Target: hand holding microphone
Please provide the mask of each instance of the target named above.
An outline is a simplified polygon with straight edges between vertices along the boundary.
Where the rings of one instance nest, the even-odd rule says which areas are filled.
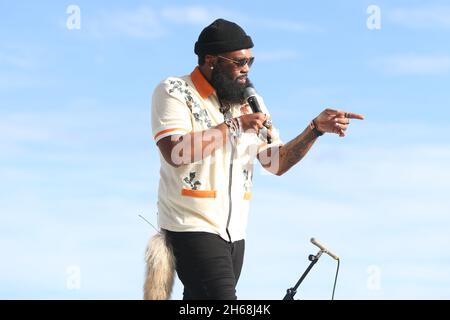
[[[250,86],[245,89],[244,93],[244,97],[252,110],[254,114],[261,114],[262,112],[256,93],[256,90]],[[264,117],[260,124],[259,122],[254,123],[256,126],[257,132],[259,131],[267,141],[268,145],[272,143],[272,138],[268,130],[272,127],[271,122],[264,113],[263,115]],[[259,117],[254,120],[261,120],[262,118]]]

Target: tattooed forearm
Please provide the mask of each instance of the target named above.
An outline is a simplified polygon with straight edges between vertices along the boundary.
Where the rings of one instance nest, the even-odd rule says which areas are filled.
[[[280,163],[278,172],[276,173],[279,175],[283,174],[289,170],[293,166],[301,160],[307,153],[315,142],[317,138],[310,128],[306,128],[301,134],[280,148],[279,153],[279,159]]]

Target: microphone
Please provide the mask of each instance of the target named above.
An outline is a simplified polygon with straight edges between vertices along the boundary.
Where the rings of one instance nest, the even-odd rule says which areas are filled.
[[[244,97],[251,108],[253,113],[262,112],[261,108],[258,101],[256,94],[256,90],[251,86],[249,86],[245,88],[244,93]],[[268,129],[265,126],[259,130],[262,131],[262,135],[267,138],[267,143],[270,144],[272,143],[272,139],[268,133]]]
[[[335,254],[330,251],[323,245],[314,238],[311,238],[311,243],[312,243],[318,247],[325,253],[326,253],[332,257],[333,259],[338,260],[339,260],[339,257]]]

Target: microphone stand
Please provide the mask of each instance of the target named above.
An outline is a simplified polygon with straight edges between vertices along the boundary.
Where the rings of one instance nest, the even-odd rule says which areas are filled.
[[[287,292],[283,299],[284,300],[294,300],[294,297],[297,292],[297,289],[304,279],[309,272],[312,268],[317,262],[324,251],[322,250],[321,250],[315,255],[310,254],[308,258],[311,262],[294,287],[287,289]]]

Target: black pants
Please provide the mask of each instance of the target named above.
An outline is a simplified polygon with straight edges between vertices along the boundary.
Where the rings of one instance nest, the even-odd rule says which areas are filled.
[[[167,231],[167,238],[172,246],[176,262],[176,270],[179,278],[184,285],[183,300],[200,299],[227,300],[236,300],[236,287],[242,268],[245,245],[245,241],[241,240],[231,243],[224,240],[216,234],[204,232],[175,232]]]

